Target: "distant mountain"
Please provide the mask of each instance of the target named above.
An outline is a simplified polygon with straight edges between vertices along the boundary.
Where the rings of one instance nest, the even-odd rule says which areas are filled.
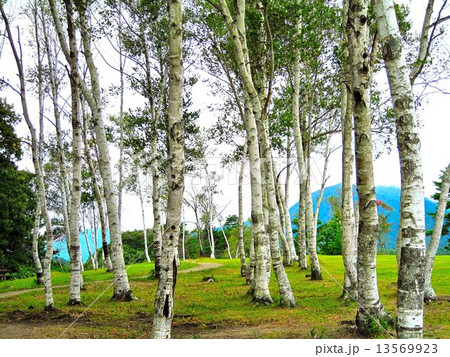
[[[388,222],[392,224],[392,231],[387,235],[388,239],[386,245],[387,249],[395,249],[399,223],[400,189],[401,188],[392,186],[376,186],[376,194],[377,200],[381,200],[393,209],[390,213],[388,220]],[[327,200],[328,197],[333,196],[337,196],[341,194],[341,184],[325,188],[322,202],[320,207],[319,220],[324,223],[330,220],[332,216],[332,213],[330,205]],[[437,206],[437,202],[425,197],[426,225],[426,229],[429,230],[433,229],[434,221],[429,215],[428,213],[435,213]],[[299,204],[297,203],[291,207],[289,211],[292,219],[298,215],[299,209]],[[439,248],[444,248],[448,241],[449,235],[441,237]],[[315,210],[317,198],[320,192],[317,191],[312,194],[314,208]],[[356,201],[356,188],[353,186],[354,198]],[[429,241],[429,237],[427,237],[427,245]]]

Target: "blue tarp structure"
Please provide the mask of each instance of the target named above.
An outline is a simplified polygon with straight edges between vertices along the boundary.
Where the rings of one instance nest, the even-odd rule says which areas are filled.
[[[55,256],[59,258],[64,260],[69,261],[69,255],[67,250],[67,246],[65,237],[63,237],[54,241],[53,245],[54,251],[55,249]],[[80,233],[80,241],[82,256],[82,260],[84,264],[89,258],[89,254],[84,232],[82,230]],[[87,236],[92,253],[94,249],[93,233],[91,229],[88,229],[87,232]],[[97,248],[99,249],[102,247],[101,230],[99,227],[97,230]],[[110,243],[110,237],[109,230],[106,231],[107,242]],[[58,254],[56,254],[56,251],[58,251]]]

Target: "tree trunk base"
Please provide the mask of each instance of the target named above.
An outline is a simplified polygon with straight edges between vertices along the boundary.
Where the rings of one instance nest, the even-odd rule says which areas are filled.
[[[293,295],[292,296],[282,297],[281,296],[280,303],[280,307],[287,308],[292,308],[296,307],[297,304],[295,299]]]
[[[311,280],[321,280],[323,279],[322,276],[321,272],[317,270],[311,270]]]
[[[119,301],[124,302],[129,301],[138,300],[138,298],[134,296],[133,292],[130,290],[126,291],[124,291],[120,293],[114,293],[114,294],[111,299],[111,301]]]
[[[252,300],[254,304],[262,305],[266,305],[267,306],[272,304],[273,302],[273,300],[269,297],[266,296],[262,297],[253,297],[253,300]]]
[[[243,265],[241,265],[241,269],[240,271],[241,277],[246,277],[246,271],[247,269],[245,264]]]
[[[356,316],[356,325],[358,333],[364,336],[372,336],[384,333],[391,335],[387,329],[394,326],[394,319],[386,312],[381,304],[379,308],[365,309],[366,310],[359,309]]]
[[[56,307],[55,309],[54,304],[50,304],[52,305],[46,305],[44,309],[45,312],[52,312],[56,311]]]
[[[80,300],[74,299],[70,299],[68,303],[67,302],[67,306],[85,306]]]
[[[437,299],[437,297],[433,289],[434,288],[425,288],[424,295],[424,302],[428,304],[432,301],[436,301]]]

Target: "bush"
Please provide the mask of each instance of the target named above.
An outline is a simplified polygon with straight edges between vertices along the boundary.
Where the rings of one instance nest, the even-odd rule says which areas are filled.
[[[337,217],[333,217],[330,221],[322,225],[318,228],[317,235],[317,244],[319,249],[319,253],[325,255],[342,255],[342,223]]]

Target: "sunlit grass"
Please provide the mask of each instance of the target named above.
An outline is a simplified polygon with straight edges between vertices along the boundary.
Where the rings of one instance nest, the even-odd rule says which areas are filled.
[[[182,263],[180,270],[184,270],[203,262],[222,263],[221,268],[179,274],[177,280],[173,336],[180,338],[209,337],[310,338],[312,334],[322,334],[326,338],[356,338],[348,328],[349,322],[354,320],[356,313],[356,303],[345,303],[340,298],[344,271],[341,256],[319,256],[322,267],[323,281],[312,281],[296,266],[286,268],[298,304],[296,308],[284,309],[277,306],[279,299],[277,283],[272,275],[270,288],[274,304],[270,306],[256,306],[246,294],[248,288],[243,277],[239,277],[239,260],[223,260],[201,259]],[[84,272],[87,290],[82,292],[83,307],[67,307],[69,287],[54,289],[55,303],[60,315],[69,314],[71,319],[59,323],[63,327],[68,324],[98,298],[81,319],[63,336],[74,337],[81,333],[81,337],[100,338],[150,338],[154,298],[157,282],[149,277],[153,267],[152,262],[132,265],[128,271],[131,287],[139,300],[125,303],[111,301],[112,287],[106,290],[112,281],[112,275],[101,270]],[[378,256],[378,281],[381,301],[389,313],[396,316],[396,262],[394,256]],[[450,308],[447,301],[438,301],[425,306],[425,338],[450,338]],[[36,291],[0,300],[0,318],[6,318],[15,310],[25,311],[29,314],[40,314],[44,305],[44,295],[42,291]],[[438,296],[450,296],[449,270],[450,256],[437,256],[433,276],[433,285]],[[0,283],[0,290],[7,284],[14,284],[15,289],[33,288],[32,283],[27,279]],[[69,274],[55,273],[55,284],[66,285],[69,281]],[[214,276],[215,282],[210,283],[202,281],[203,276]]]

